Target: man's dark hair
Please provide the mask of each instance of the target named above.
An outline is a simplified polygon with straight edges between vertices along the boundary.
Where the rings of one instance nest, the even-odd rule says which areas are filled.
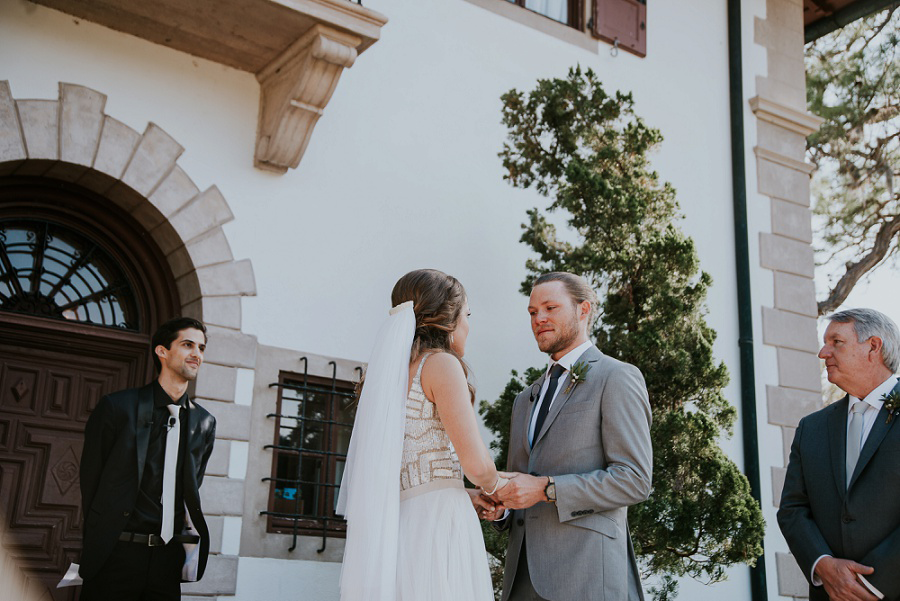
[[[151,340],[151,355],[157,372],[161,372],[161,363],[155,352],[155,348],[160,345],[164,346],[166,349],[170,349],[172,342],[178,338],[179,332],[186,329],[195,329],[204,333],[204,341],[208,340],[206,334],[207,330],[206,326],[200,321],[190,317],[176,317],[162,324],[155,332]]]

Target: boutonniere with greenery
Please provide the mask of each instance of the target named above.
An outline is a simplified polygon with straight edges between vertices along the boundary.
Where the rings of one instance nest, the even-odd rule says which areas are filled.
[[[883,396],[883,406],[888,412],[886,423],[890,424],[893,419],[894,415],[900,408],[900,391],[896,390],[892,390],[891,392]]]
[[[578,384],[586,379],[586,375],[591,366],[586,361],[578,361],[570,368],[570,381],[564,393],[567,394]]]

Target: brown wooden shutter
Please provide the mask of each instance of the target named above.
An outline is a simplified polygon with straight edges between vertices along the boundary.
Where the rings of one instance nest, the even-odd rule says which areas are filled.
[[[642,57],[646,55],[646,4],[637,0],[594,0],[593,31],[594,36],[612,44],[618,40],[619,48],[626,50]]]

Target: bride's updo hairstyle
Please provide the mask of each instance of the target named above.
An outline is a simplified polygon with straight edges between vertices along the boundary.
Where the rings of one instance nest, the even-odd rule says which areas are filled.
[[[465,363],[451,345],[451,334],[456,328],[466,301],[465,291],[461,283],[454,277],[434,269],[420,269],[408,273],[399,279],[393,288],[391,298],[393,307],[412,300],[416,323],[416,327],[410,358],[415,359],[425,352],[445,352],[454,355],[460,362],[467,377],[469,373]],[[473,404],[475,394],[474,387],[469,383],[469,389]]]

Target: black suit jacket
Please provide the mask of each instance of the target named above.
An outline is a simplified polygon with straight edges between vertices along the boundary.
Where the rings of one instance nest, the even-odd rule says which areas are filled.
[[[140,388],[123,390],[103,397],[89,418],[85,430],[85,438],[80,467],[80,483],[84,516],[83,547],[79,572],[82,578],[89,579],[97,573],[108,558],[127,522],[136,502],[146,458],[153,407],[153,383]],[[191,520],[201,538],[198,577],[202,577],[207,561],[209,546],[209,533],[201,508],[199,489],[214,442],[216,422],[211,413],[190,401],[189,421],[183,470],[183,496]]]
[[[807,579],[816,560],[823,555],[852,560],[875,568],[875,572],[865,578],[885,595],[887,601],[900,601],[900,464],[900,414],[887,423],[888,411],[882,408],[861,451],[850,485],[846,487],[846,447],[848,402],[845,398],[802,419],[795,434],[778,514],[778,522],[792,552]],[[828,598],[823,587],[810,586],[811,601],[824,601]]]

